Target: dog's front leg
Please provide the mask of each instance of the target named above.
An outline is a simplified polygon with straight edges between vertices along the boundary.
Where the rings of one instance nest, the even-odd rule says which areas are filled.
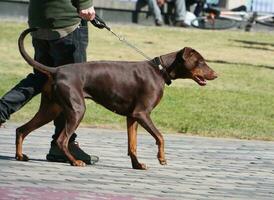
[[[135,169],[140,169],[144,170],[147,169],[146,165],[142,163],[139,163],[138,159],[137,158],[137,130],[138,124],[136,120],[130,117],[127,117],[127,123],[128,141],[128,155],[130,156],[132,164],[132,167]]]
[[[167,163],[166,158],[165,160],[164,145],[164,139],[162,135],[155,126],[152,121],[148,113],[144,112],[141,112],[134,115],[135,116],[139,124],[150,133],[155,139],[158,146],[158,152],[157,157],[161,165],[166,165]]]

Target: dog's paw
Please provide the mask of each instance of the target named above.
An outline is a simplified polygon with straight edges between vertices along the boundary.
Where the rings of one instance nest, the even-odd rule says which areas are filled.
[[[85,167],[86,165],[86,163],[81,160],[77,160],[71,164],[74,166],[81,167]]]
[[[167,163],[166,159],[160,160],[159,158],[159,163],[162,165],[167,165]]]
[[[134,164],[133,167],[133,169],[143,170],[147,170],[148,169],[146,165],[142,163],[137,163],[139,164]]]
[[[21,161],[28,161],[29,160],[28,156],[24,155],[26,154],[22,154],[20,155],[16,154],[15,157],[16,160]]]

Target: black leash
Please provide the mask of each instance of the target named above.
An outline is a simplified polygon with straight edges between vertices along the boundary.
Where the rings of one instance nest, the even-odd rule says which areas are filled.
[[[165,68],[162,65],[159,57],[157,57],[153,59],[148,56],[138,48],[129,42],[123,37],[119,35],[112,31],[112,29],[108,26],[106,24],[103,19],[101,19],[97,14],[94,19],[91,22],[94,26],[100,29],[102,29],[104,28],[108,30],[109,31],[122,42],[128,46],[133,49],[148,60],[151,64],[158,67],[158,68],[162,73],[164,78],[167,85],[170,85],[171,83],[171,79]]]

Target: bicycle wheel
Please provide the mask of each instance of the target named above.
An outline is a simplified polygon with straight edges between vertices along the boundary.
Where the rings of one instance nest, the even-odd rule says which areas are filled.
[[[256,20],[255,19],[256,23],[270,27],[273,27],[274,29],[274,17],[269,17],[269,18],[261,20]]]
[[[220,30],[232,28],[236,26],[237,24],[238,23],[234,20],[221,17],[218,17],[214,19],[211,19],[205,16],[206,17],[197,17],[196,19],[192,20],[191,25],[196,28],[203,29]]]

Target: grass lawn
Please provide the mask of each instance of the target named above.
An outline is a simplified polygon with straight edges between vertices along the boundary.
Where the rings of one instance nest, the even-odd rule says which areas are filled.
[[[153,112],[152,117],[156,125],[163,133],[170,132],[217,137],[231,137],[249,139],[274,140],[274,33],[247,33],[240,31],[206,31],[165,27],[161,28],[126,25],[112,25],[113,30],[118,33],[122,33],[126,38],[141,49],[148,55],[152,57],[178,50],[184,47],[189,46],[199,51],[208,61],[209,65],[219,74],[219,78],[211,82],[205,87],[200,87],[192,80],[175,80],[171,86],[166,87],[164,97],[159,105]],[[0,22],[0,95],[2,95],[29,73],[32,72],[32,68],[28,66],[20,55],[17,46],[17,39],[22,30],[27,27],[25,23]],[[123,44],[107,31],[90,27],[90,44],[88,50],[88,60],[143,60],[144,58]],[[82,125],[101,126],[112,128],[125,128],[125,118],[112,113],[91,101],[87,101],[87,111]],[[36,97],[22,109],[11,117],[12,122],[25,122],[33,116],[38,109],[40,97]],[[28,37],[27,44],[27,50],[32,54],[31,41]]]

